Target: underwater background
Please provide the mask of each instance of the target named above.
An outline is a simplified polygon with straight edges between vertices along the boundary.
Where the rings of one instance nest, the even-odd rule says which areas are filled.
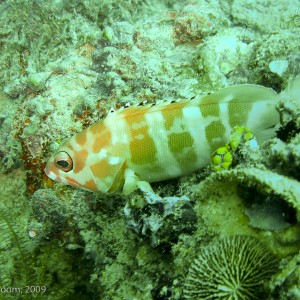
[[[134,1],[58,0],[50,1],[8,0],[0,2],[0,288],[0,299],[175,299],[300,299],[300,80],[295,79],[300,72],[300,0],[258,0]],[[235,167],[214,173],[209,166],[185,177],[152,184],[153,190],[164,199],[151,204],[139,190],[125,197],[121,194],[106,195],[93,193],[56,183],[47,178],[43,171],[47,160],[62,141],[105,117],[110,108],[148,101],[189,99],[202,93],[213,92],[225,87],[243,83],[248,83],[270,87],[280,94],[281,100],[278,105],[281,121],[276,135],[253,152],[243,145],[238,150]]]

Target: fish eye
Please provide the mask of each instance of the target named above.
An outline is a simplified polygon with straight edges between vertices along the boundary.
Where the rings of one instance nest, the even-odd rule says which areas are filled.
[[[55,166],[60,170],[65,171],[63,172],[68,172],[72,170],[73,168],[73,162],[71,158],[68,153],[64,151],[59,151],[54,161]]]

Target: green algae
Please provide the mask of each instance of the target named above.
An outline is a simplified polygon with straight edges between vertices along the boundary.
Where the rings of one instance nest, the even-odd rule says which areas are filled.
[[[287,93],[279,106],[282,123],[276,138],[252,153],[246,148],[240,150],[237,168],[213,175],[208,168],[181,179],[155,184],[153,189],[163,197],[154,205],[147,203],[144,196],[138,192],[126,197],[119,195],[109,196],[92,194],[56,184],[53,188],[40,178],[29,193],[25,174],[42,172],[43,164],[61,141],[104,116],[111,106],[161,99],[171,100],[190,97],[237,83],[256,83],[282,91],[299,72],[299,22],[293,6],[298,2],[293,0],[288,8],[284,2],[265,6],[265,1],[258,1],[260,17],[252,17],[256,9],[250,1],[233,2],[197,1],[190,3],[182,1],[122,1],[54,1],[1,1],[0,8],[0,83],[2,91],[0,97],[0,200],[1,260],[0,287],[46,286],[48,292],[29,296],[37,299],[181,299],[183,281],[191,262],[201,250],[218,239],[234,235],[250,235],[266,244],[281,259],[281,269],[268,284],[271,291],[269,299],[289,299],[299,296],[299,172],[300,168],[299,141],[299,106],[295,96]],[[285,216],[285,227],[278,228],[265,218],[268,226],[257,221],[249,205],[262,205],[267,214],[274,216],[269,203],[274,203]],[[281,73],[276,66],[277,61],[284,61],[287,66]],[[124,208],[128,202],[132,213],[125,217]],[[174,204],[169,200],[173,197],[182,201]],[[6,299],[15,299],[16,294],[6,295]]]

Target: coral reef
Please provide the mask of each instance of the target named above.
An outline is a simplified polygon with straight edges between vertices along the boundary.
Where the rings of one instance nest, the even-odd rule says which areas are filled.
[[[139,236],[144,236],[145,238],[150,240],[150,246],[155,247],[162,245],[166,248],[169,248],[171,243],[176,243],[180,234],[185,233],[192,233],[195,229],[195,225],[197,218],[192,206],[189,202],[189,199],[185,197],[180,198],[172,197],[165,197],[164,199],[156,201],[152,204],[145,205],[142,209],[136,205],[127,205],[124,210],[125,214],[127,227],[137,234]]]
[[[278,261],[267,248],[254,238],[245,236],[233,236],[222,240],[201,250],[200,254],[191,265],[186,279],[184,284],[183,297],[186,299],[237,299],[244,300],[263,299],[266,293],[263,289],[264,282],[268,280],[277,272],[278,266]]]
[[[119,1],[115,0],[95,1],[51,1],[7,0],[0,3],[0,200],[0,260],[1,264],[0,285],[8,291],[0,296],[6,299],[138,299],[182,299],[184,291],[183,282],[197,253],[216,254],[218,242],[226,248],[235,241],[260,248],[261,243],[278,258],[279,270],[269,281],[269,274],[264,286],[269,293],[268,299],[299,299],[300,199],[299,171],[300,167],[300,118],[299,79],[293,80],[299,73],[299,21],[298,0],[271,2],[267,0],[251,1],[169,1]],[[43,171],[46,161],[62,141],[104,117],[110,108],[147,101],[189,99],[202,93],[211,92],[223,87],[241,83],[261,84],[280,92],[281,101],[278,105],[281,121],[274,138],[255,149],[242,145],[234,152],[231,168],[215,173],[209,167],[182,178],[154,184],[153,188],[160,197],[151,199],[139,191],[129,195],[99,195],[56,184],[46,178]],[[19,295],[17,290],[8,289],[27,286],[46,286],[46,291]],[[252,238],[230,237],[235,235],[248,236]]]

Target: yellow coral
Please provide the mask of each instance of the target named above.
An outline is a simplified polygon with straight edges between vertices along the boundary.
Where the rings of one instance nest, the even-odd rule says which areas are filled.
[[[232,163],[232,155],[228,148],[225,146],[226,147],[221,147],[212,153],[211,158],[212,169],[215,171],[219,171],[223,169],[228,169]]]
[[[232,164],[233,160],[233,155],[240,145],[245,144],[253,146],[257,146],[257,143],[255,139],[254,135],[250,129],[246,127],[236,126],[232,129],[230,139],[228,143],[224,146],[219,148],[212,153],[210,161],[211,161],[211,169],[217,172],[225,169],[229,169]]]

